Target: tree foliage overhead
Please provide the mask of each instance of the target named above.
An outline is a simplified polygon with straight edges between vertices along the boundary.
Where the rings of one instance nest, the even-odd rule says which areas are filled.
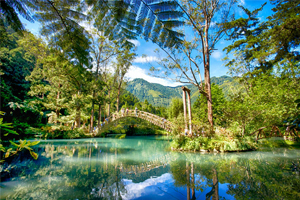
[[[182,41],[183,34],[173,29],[183,25],[184,23],[182,20],[183,13],[179,9],[179,4],[173,0],[164,1],[158,0],[136,0],[106,1],[98,1],[96,4],[95,1],[87,0],[87,5],[93,5],[92,13],[95,15],[95,26],[111,38],[119,38],[127,43],[130,43],[129,39],[137,39],[137,36],[142,35],[145,40],[150,40],[164,48],[177,47]],[[110,26],[102,27],[103,23]]]
[[[6,22],[15,31],[22,35],[22,31],[26,30],[25,29],[24,26],[20,20],[18,16],[18,14],[19,14],[27,20],[31,22],[35,21],[34,20],[28,7],[28,3],[32,3],[35,1],[31,0],[27,0],[26,3],[22,0],[1,0],[0,3],[0,19],[1,23]]]
[[[36,1],[32,4],[30,4],[31,8],[35,11],[35,17],[39,22],[43,24],[41,31],[42,34],[46,36],[51,37],[50,44],[56,47],[60,47],[71,59],[74,58],[81,64],[88,65],[89,51],[89,47],[90,43],[88,38],[89,32],[80,24],[85,20],[87,20],[87,16],[82,12],[84,11],[81,7],[80,0],[62,0],[56,1],[44,0]]]

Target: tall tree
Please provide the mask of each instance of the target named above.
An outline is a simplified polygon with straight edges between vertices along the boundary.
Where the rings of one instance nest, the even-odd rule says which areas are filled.
[[[125,80],[124,81],[125,76],[128,71],[130,67],[132,62],[136,55],[132,50],[125,48],[123,52],[117,56],[117,63],[114,64],[115,72],[114,77],[116,85],[117,93],[117,102],[116,106],[117,112],[119,112],[119,108],[120,100],[121,89],[124,84]]]
[[[192,29],[193,37],[186,37],[185,41],[179,46],[170,50],[162,49],[167,55],[167,58],[162,59],[160,63],[163,69],[152,68],[153,73],[159,72],[163,71],[165,76],[171,75],[172,73],[176,76],[175,80],[182,83],[190,83],[196,86],[199,92],[206,97],[208,110],[207,115],[209,123],[213,128],[213,115],[211,91],[210,70],[210,56],[213,52],[218,41],[224,36],[226,27],[223,25],[231,19],[232,15],[231,16],[232,8],[236,1],[234,0],[229,1],[209,0],[197,0],[193,1],[182,1],[180,8],[185,14],[187,24],[191,26],[186,29],[188,30]],[[202,61],[204,69],[204,85],[202,82],[200,70]]]
[[[95,86],[92,91],[92,100],[91,121],[90,119],[91,125],[91,132],[94,125],[94,110],[95,102],[97,103],[99,107],[98,118],[98,128],[100,128],[101,112],[101,106],[105,98],[103,96],[104,91],[104,87],[100,86],[101,85],[105,86],[104,85],[104,83],[101,77],[101,74],[103,70],[101,68],[106,64],[120,52],[118,43],[115,41],[111,41],[106,37],[104,36],[103,32],[99,31],[95,29],[91,29],[91,39],[92,43],[91,48],[91,58],[92,56],[94,66],[93,67],[94,80]]]

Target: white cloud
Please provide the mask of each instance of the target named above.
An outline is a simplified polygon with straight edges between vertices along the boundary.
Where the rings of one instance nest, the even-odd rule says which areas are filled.
[[[167,174],[164,174],[159,177],[152,177],[148,179],[143,182],[137,183],[133,183],[132,180],[124,179],[122,179],[123,183],[125,184],[125,188],[127,192],[128,193],[121,194],[123,199],[133,199],[140,198],[143,196],[149,195],[149,194],[153,193],[159,196],[162,196],[168,188],[167,186],[172,184],[173,186],[174,182],[173,178],[170,173],[165,173]]]
[[[214,51],[211,56],[216,59],[220,59],[222,56],[222,52],[220,51]]]
[[[135,58],[134,63],[143,63],[156,61],[160,60],[156,57],[154,56],[150,56],[142,57],[144,56],[139,56]]]
[[[140,68],[136,66],[131,66],[126,76],[130,79],[128,80],[132,80],[136,78],[141,78],[151,83],[157,83],[165,86],[169,86],[174,87],[182,84],[174,82],[172,82],[167,79],[159,78],[148,75],[148,72],[144,69]]]
[[[245,0],[240,0],[239,3],[239,5],[245,5]]]
[[[137,40],[127,40],[129,41],[135,45],[136,47],[140,46],[140,42]]]

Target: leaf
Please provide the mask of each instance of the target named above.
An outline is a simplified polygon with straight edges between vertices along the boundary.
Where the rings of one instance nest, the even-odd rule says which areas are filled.
[[[36,160],[38,159],[38,154],[32,151],[30,151],[31,156]]]
[[[28,142],[29,143],[28,146],[34,146],[40,143],[40,141],[35,141],[30,143]]]
[[[9,142],[14,146],[18,147],[21,146],[15,143],[10,140]]]
[[[12,149],[13,148],[9,148],[5,154],[5,158],[9,157],[10,153]]]
[[[34,150],[28,146],[25,146],[24,148],[30,151]]]

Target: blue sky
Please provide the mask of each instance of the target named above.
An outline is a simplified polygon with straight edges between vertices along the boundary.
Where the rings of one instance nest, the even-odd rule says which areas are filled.
[[[148,81],[148,82],[157,83],[168,86],[176,86],[180,84],[167,79],[158,78],[148,75],[150,66],[149,62],[154,65],[155,65],[157,58],[158,60],[157,54],[153,51],[159,47],[150,41],[149,43],[142,39],[138,39],[140,40],[134,41],[137,47],[137,58],[133,63],[126,77],[131,80],[135,78],[142,78]],[[218,42],[215,48],[216,50],[212,53],[211,58],[211,68],[210,66],[211,72],[210,71],[211,77],[215,76],[218,77],[227,74],[227,69],[223,64],[222,60],[225,56],[225,54],[222,50],[232,42],[226,41],[225,38]],[[260,7],[266,0],[239,0],[239,4],[242,5],[252,11],[253,10]],[[41,25],[37,22],[31,23],[23,19],[22,20],[25,25],[27,29],[34,34],[39,36],[39,30]],[[262,19],[260,20],[265,20],[269,16],[270,16],[272,12],[271,10],[273,6],[268,2],[261,13],[257,16]],[[241,16],[242,12],[241,9],[236,9],[236,15]],[[147,55],[147,59],[143,58],[142,59],[142,55]]]

